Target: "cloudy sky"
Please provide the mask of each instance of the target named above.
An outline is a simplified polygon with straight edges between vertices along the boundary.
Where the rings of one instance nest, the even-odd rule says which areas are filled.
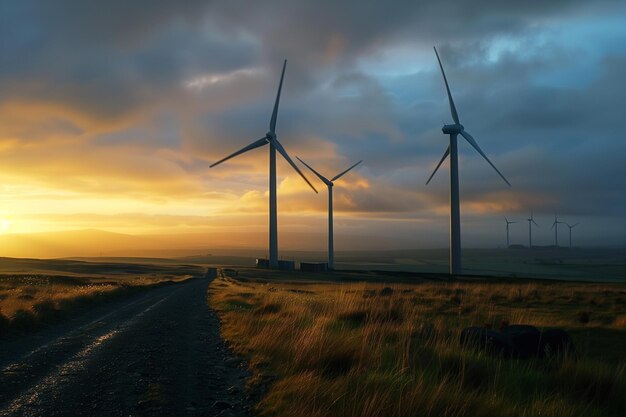
[[[0,0],[0,234],[92,229],[134,234],[166,234],[209,233],[220,246],[265,245],[267,229],[268,148],[258,149],[213,169],[208,165],[266,134],[283,58],[288,60],[277,130],[279,139],[294,159],[296,155],[331,177],[359,159],[366,161],[335,186],[336,234],[375,247],[446,247],[448,232],[448,167],[446,162],[428,186],[424,184],[447,146],[440,126],[451,121],[444,88],[432,47],[437,46],[447,72],[461,121],[512,184],[510,189],[466,142],[460,143],[461,205],[464,247],[494,247],[504,245],[504,217],[524,221],[533,209],[540,228],[535,231],[537,245],[553,243],[550,227],[555,211],[565,222],[578,223],[574,240],[581,245],[626,245],[626,139],[623,130],[626,105],[626,4],[622,1],[511,0],[366,2],[360,1],[108,1],[104,2]],[[307,247],[325,248],[326,190],[312,175],[308,176],[321,192],[316,196],[284,161],[278,160],[280,241],[293,241],[294,236],[307,236]],[[527,223],[511,225],[512,243],[526,243]]]

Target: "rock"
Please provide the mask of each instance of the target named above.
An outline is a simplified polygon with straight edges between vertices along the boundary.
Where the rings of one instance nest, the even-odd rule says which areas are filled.
[[[508,325],[500,329],[500,332],[508,338],[512,346],[512,355],[521,359],[525,359],[538,355],[541,333],[536,327],[529,325]]]
[[[509,325],[501,328],[500,332],[480,327],[469,327],[462,330],[460,340],[461,346],[482,350],[490,354],[523,359],[534,357],[550,357],[564,355],[575,355],[574,345],[569,335],[563,329],[552,329],[541,331],[532,325]]]
[[[539,350],[540,355],[547,357],[574,355],[576,354],[574,343],[568,333],[561,329],[550,329],[542,331],[540,339]]]
[[[463,329],[461,333],[460,344],[465,347],[472,347],[476,349],[481,350],[493,355],[501,355],[505,357],[510,357],[512,353],[513,349],[512,345],[508,337],[498,332],[492,330],[479,327],[471,327]]]

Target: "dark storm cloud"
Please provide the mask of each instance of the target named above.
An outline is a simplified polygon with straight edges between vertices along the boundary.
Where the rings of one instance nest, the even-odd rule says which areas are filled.
[[[329,1],[175,1],[89,2],[68,0],[51,2],[26,0],[0,3],[0,110],[0,133],[12,144],[73,137],[92,142],[92,152],[105,148],[108,155],[117,148],[139,153],[167,148],[191,155],[165,158],[173,173],[194,177],[193,193],[199,185],[217,190],[229,177],[228,189],[235,189],[233,178],[245,184],[265,184],[265,151],[207,174],[206,162],[213,161],[265,134],[283,57],[289,59],[278,125],[279,137],[292,156],[298,154],[331,171],[352,160],[365,159],[364,173],[373,188],[348,189],[337,198],[338,211],[399,213],[444,218],[447,201],[447,165],[443,166],[429,187],[423,186],[447,144],[439,128],[450,119],[445,92],[431,47],[438,44],[463,124],[515,186],[510,190],[467,143],[461,142],[462,195],[469,215],[499,215],[506,211],[557,211],[573,216],[625,216],[626,172],[622,160],[626,150],[621,129],[626,93],[626,30],[602,35],[611,28],[605,21],[619,17],[624,2],[568,0],[544,1],[401,1],[397,2]],[[41,116],[23,115],[13,102],[17,100],[42,106]],[[574,36],[577,26],[589,32],[593,48]]]
[[[0,88],[5,99],[13,97],[38,101],[61,103],[102,119],[114,119],[152,102],[162,100],[169,94],[174,94],[186,77],[203,72],[231,70],[248,64],[256,57],[251,45],[244,40],[226,37],[201,28],[206,2],[187,1],[179,3],[167,1],[105,2],[85,2],[68,0],[57,2],[24,1],[3,6],[0,52],[4,58],[0,72]]]

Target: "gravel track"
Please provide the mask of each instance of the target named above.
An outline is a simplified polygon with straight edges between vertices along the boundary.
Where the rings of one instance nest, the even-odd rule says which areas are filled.
[[[180,283],[153,289],[98,310],[35,336],[0,343],[0,416],[247,416],[251,405],[244,393],[245,379],[248,375],[237,359],[230,357],[219,335],[219,319],[207,304],[207,289],[211,279],[197,278]]]

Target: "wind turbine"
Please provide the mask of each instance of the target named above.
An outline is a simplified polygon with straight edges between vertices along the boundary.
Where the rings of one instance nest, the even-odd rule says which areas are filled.
[[[492,167],[509,186],[511,185],[485,154],[474,139],[464,128],[460,123],[456,108],[454,104],[450,90],[444,70],[436,48],[434,48],[445,84],[449,102],[452,117],[455,123],[451,125],[444,125],[442,129],[443,133],[449,135],[449,145],[435,169],[426,183],[429,183],[445,159],[450,155],[450,267],[450,275],[460,274],[462,270],[461,261],[460,213],[459,192],[458,167],[457,137],[460,133],[467,141]]]
[[[529,249],[533,248],[532,247],[532,223],[534,223],[538,228],[539,226],[534,219],[533,215],[533,211],[531,209],[531,216],[527,220],[529,223]]]
[[[313,172],[328,188],[328,268],[332,270],[333,269],[334,255],[333,225],[333,190],[334,182],[358,165],[363,162],[362,160],[356,163],[347,169],[333,177],[333,178],[329,180],[323,176],[301,159],[298,156],[297,159]]]
[[[580,223],[577,223],[573,225],[567,224],[569,223],[564,223],[569,229],[569,247],[571,250],[572,246],[572,229],[578,225]]]
[[[558,221],[557,216],[555,213],[555,219],[552,225],[551,229],[554,229],[555,235],[555,247],[558,247],[558,224],[564,223],[565,222]]]
[[[279,104],[287,60],[285,60],[283,66],[279,85],[272,114],[270,121],[269,130],[264,137],[256,141],[211,165],[211,168],[234,157],[249,151],[263,146],[269,144],[269,240],[269,259],[270,267],[274,268],[278,267],[277,205],[276,174],[276,151],[278,151],[285,159],[313,190],[317,193],[317,191],[292,160],[289,156],[287,152],[277,139],[277,136],[275,131]]]
[[[508,221],[508,220],[505,215],[504,218],[506,222],[506,233],[507,241],[506,239],[507,244],[507,248],[509,248],[510,244],[509,243],[509,225],[512,224],[519,223],[516,221]]]

